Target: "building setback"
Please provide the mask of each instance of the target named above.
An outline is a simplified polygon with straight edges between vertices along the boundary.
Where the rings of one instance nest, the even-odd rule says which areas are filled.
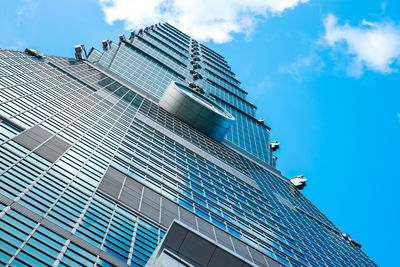
[[[349,235],[343,233],[299,191],[306,184],[303,176],[287,179],[276,168],[276,158],[273,153],[280,145],[270,140],[270,128],[256,116],[256,106],[246,100],[247,94],[223,57],[167,23],[162,23],[134,32],[128,38],[121,34],[118,44],[104,39],[102,51],[92,48],[87,55],[83,46],[75,46],[76,59],[45,55],[31,48],[24,51],[0,50],[0,261],[2,265],[17,266],[191,266],[377,266]]]

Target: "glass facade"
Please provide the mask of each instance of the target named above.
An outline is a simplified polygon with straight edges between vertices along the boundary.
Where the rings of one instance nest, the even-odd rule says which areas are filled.
[[[44,60],[20,51],[0,50],[0,264],[12,266],[144,266],[163,239],[172,221],[177,220],[217,241],[255,265],[266,265],[270,261],[286,266],[376,266],[359,247],[342,237],[342,232],[276,169],[269,143],[269,127],[256,119],[256,107],[246,100],[247,94],[240,86],[226,60],[220,55],[164,22],[132,34],[129,39],[120,38],[120,43],[106,42],[103,52],[92,48],[86,61],[48,55]],[[200,91],[235,117],[234,123],[222,142],[218,142],[161,108],[158,103],[171,81],[178,81]]]

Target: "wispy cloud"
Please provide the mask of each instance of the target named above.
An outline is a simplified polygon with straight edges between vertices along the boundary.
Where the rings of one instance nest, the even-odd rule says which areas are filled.
[[[322,59],[313,48],[309,53],[303,56],[298,57],[291,63],[287,65],[283,65],[279,67],[279,72],[285,72],[291,75],[291,77],[300,83],[314,75],[319,72],[323,71],[325,64]]]
[[[398,112],[397,117],[400,124],[400,113],[399,114]]]
[[[39,5],[39,3],[37,1],[33,0],[24,0],[18,2],[18,6],[15,14],[16,14],[15,18],[16,20],[15,22],[17,26],[21,26],[26,18],[31,18],[33,15],[35,11],[35,10]]]
[[[106,22],[111,24],[116,21],[124,21],[126,29],[131,29],[140,28],[159,22],[168,21],[201,41],[207,41],[211,40],[217,43],[222,43],[231,41],[234,33],[244,33],[248,35],[253,31],[258,21],[264,18],[268,15],[280,15],[284,10],[296,7],[297,5],[309,1],[307,0],[199,0],[195,1],[181,0],[99,0],[105,15]]]
[[[37,7],[38,7],[38,3],[36,1],[32,0],[25,0],[23,1],[22,1],[20,6],[19,7],[16,12],[17,17],[25,16],[28,13]]]
[[[268,74],[264,75],[260,75],[260,80],[256,83],[254,85],[250,85],[246,88],[249,94],[252,98],[254,100],[259,99],[264,97],[273,90],[274,86],[274,82]]]
[[[348,67],[348,73],[352,76],[360,77],[366,68],[376,72],[388,74],[397,71],[397,64],[400,59],[400,27],[390,22],[370,22],[365,20],[358,26],[350,26],[349,24],[339,25],[337,17],[329,13],[324,22],[325,29],[324,42],[333,49],[341,52],[352,57],[352,61]]]

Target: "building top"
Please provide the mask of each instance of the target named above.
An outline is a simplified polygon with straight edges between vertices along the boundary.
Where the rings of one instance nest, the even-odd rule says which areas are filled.
[[[134,32],[133,31],[128,39],[121,35],[119,44],[108,41],[103,41],[103,53],[96,49],[91,49],[88,57],[88,61],[111,71],[139,88],[159,101],[162,99],[171,81],[177,81],[204,94],[209,99],[232,115],[235,119],[232,123],[232,127],[226,130],[225,136],[218,134],[217,140],[232,143],[234,147],[243,150],[274,168],[276,167],[276,158],[270,148],[270,129],[265,123],[256,118],[256,108],[253,103],[247,102],[247,92],[240,87],[240,83],[237,79],[226,61],[222,56],[194,40],[167,23],[162,23]],[[140,70],[144,65],[149,66],[151,71],[145,73]]]

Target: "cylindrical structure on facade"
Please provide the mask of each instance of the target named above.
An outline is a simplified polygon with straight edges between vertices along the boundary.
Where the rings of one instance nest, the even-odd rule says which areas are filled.
[[[210,137],[219,141],[222,141],[235,119],[231,114],[208,98],[198,93],[181,83],[174,81],[172,81],[165,92],[159,103],[161,107]]]

